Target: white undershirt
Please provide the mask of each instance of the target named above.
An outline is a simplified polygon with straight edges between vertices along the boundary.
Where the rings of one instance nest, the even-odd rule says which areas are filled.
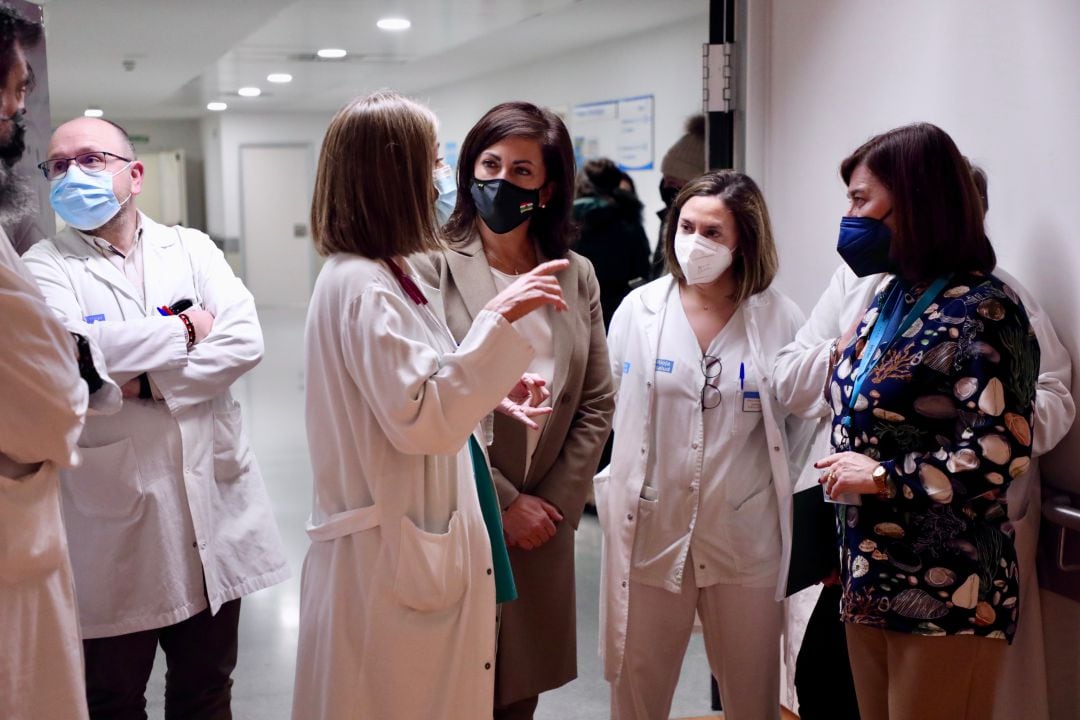
[[[720,387],[721,405],[703,410],[700,396],[706,379],[702,369],[703,354],[683,308],[677,283],[671,286],[660,336],[655,378],[655,396],[652,446],[639,508],[631,577],[637,582],[657,587],[680,588],[687,556],[693,559],[697,587],[723,583],[762,587],[775,583],[780,554],[779,519],[760,404],[754,404],[752,394],[757,391],[742,306],[711,342],[707,354],[721,359],[723,369],[713,383]],[[747,379],[740,384],[740,364]]]
[[[555,357],[550,314],[551,310],[546,307],[527,314],[513,323],[514,328],[533,348],[535,355],[526,371],[541,376],[546,382],[546,388],[554,394],[553,384],[555,365]],[[532,458],[548,418],[546,415],[532,418],[540,426],[539,430],[526,429],[527,446],[524,472],[527,477]],[[518,278],[510,275],[491,268],[492,275],[497,289],[500,293]],[[550,398],[540,406],[551,406]]]

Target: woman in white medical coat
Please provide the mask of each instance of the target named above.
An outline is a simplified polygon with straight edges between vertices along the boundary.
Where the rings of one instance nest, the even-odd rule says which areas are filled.
[[[601,607],[601,646],[607,679],[613,684],[612,716],[618,720],[667,717],[696,612],[701,617],[711,669],[718,680],[727,718],[759,720],[778,717],[780,608],[776,587],[783,587],[790,530],[790,472],[789,437],[773,399],[771,371],[776,352],[793,338],[804,317],[793,302],[769,286],[779,266],[764,200],[754,181],[740,173],[722,170],[688,182],[677,198],[662,236],[670,274],[631,293],[616,312],[609,333],[609,352],[616,383],[615,442],[610,473],[597,476],[596,495],[604,536]]]
[[[381,92],[349,103],[330,123],[320,158],[311,215],[316,248],[328,257],[311,300],[306,329],[306,421],[316,488],[308,531],[313,542],[303,568],[294,718],[462,719],[491,718],[495,654],[496,592],[506,599],[513,594],[493,483],[479,442],[472,433],[518,382],[534,353],[510,323],[544,304],[566,310],[554,273],[566,268],[566,261],[547,262],[518,280],[484,306],[458,347],[444,324],[436,291],[417,285],[405,255],[437,248],[432,175],[436,159],[436,118],[425,108],[394,93]],[[503,410],[521,417],[538,409],[503,403]]]

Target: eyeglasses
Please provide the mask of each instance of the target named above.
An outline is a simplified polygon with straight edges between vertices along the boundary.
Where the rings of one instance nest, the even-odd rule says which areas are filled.
[[[116,154],[105,151],[86,152],[72,157],[50,159],[36,165],[43,173],[46,179],[51,181],[62,176],[67,172],[69,165],[73,160],[86,174],[96,174],[105,170],[109,157],[116,158],[125,162],[131,162],[131,160]]]
[[[710,355],[705,355],[701,362],[701,369],[706,379],[701,391],[701,406],[703,410],[714,409],[721,404],[722,398],[719,386],[719,377],[722,371],[722,364],[721,359]]]

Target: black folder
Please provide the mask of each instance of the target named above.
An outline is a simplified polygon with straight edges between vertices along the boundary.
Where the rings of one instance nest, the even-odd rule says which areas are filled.
[[[793,494],[792,544],[785,596],[790,596],[821,581],[839,567],[839,552],[836,525],[835,505],[825,501],[822,486],[815,485]]]

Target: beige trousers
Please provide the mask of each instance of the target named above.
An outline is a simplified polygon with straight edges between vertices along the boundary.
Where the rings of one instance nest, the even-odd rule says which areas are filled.
[[[997,679],[1007,647],[1006,641],[969,635],[934,637],[917,636],[849,623],[845,625],[852,673],[862,720],[988,720],[993,708]]]
[[[692,558],[688,558],[684,574],[682,592],[675,593],[631,581],[626,646],[621,672],[612,687],[611,710],[612,720],[667,720],[694,623],[695,611],[701,619],[709,665],[718,682],[726,720],[776,720],[779,716],[779,664],[782,605],[774,600],[774,588],[749,588],[736,585],[715,585],[700,589],[695,586]]]

